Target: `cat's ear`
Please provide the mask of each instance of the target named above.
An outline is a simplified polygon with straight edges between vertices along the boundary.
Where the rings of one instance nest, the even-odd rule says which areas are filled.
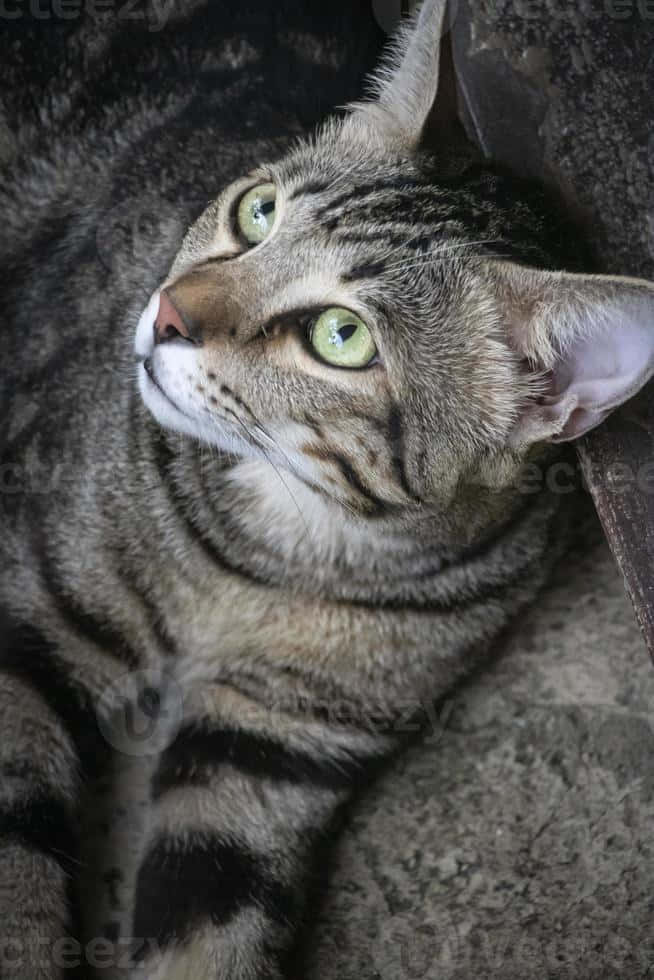
[[[539,441],[563,442],[577,438],[596,426],[614,409],[636,394],[654,373],[654,284],[635,278],[546,272],[499,261],[489,263],[506,320],[510,345],[539,378],[539,394],[528,400],[511,435],[511,443],[517,448]]]
[[[359,102],[348,106],[350,113],[343,124],[346,138],[358,138],[383,145],[397,145],[407,151],[419,142],[427,118],[434,103],[438,87],[440,46],[447,0],[425,0],[419,10],[401,26],[380,66],[370,79],[371,89],[370,101]]]

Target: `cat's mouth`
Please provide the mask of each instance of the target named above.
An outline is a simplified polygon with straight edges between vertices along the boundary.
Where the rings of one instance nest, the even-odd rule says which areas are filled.
[[[162,425],[183,431],[188,434],[198,436],[198,420],[191,406],[186,405],[183,393],[171,376],[170,365],[154,345],[153,326],[159,305],[159,291],[152,295],[140,318],[135,341],[135,350],[137,355],[139,388],[144,402],[155,417]],[[190,363],[187,370],[192,371],[194,365]]]
[[[187,407],[180,404],[179,399],[172,395],[162,377],[162,372],[158,370],[153,356],[139,358],[138,365],[138,383],[143,402],[157,421],[166,428],[170,428],[197,438],[202,438],[201,425],[195,415],[188,411]]]
[[[138,357],[138,383],[143,402],[160,425],[214,446],[233,455],[245,457],[251,456],[256,441],[247,437],[247,427],[238,425],[236,420],[214,411],[209,412],[191,403],[187,405],[184,392],[180,389],[178,398],[177,386],[169,379],[165,364],[160,365],[155,357],[151,355]],[[169,387],[172,382],[174,391],[171,395]]]
[[[156,390],[169,404],[173,408],[182,415],[192,421],[191,417],[182,409],[168,393],[158,379],[151,358],[147,357],[140,362],[149,382]]]

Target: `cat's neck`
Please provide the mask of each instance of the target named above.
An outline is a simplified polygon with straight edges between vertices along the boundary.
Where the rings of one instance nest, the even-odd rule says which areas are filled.
[[[472,589],[485,580],[512,575],[527,553],[534,560],[546,549],[549,531],[547,527],[558,502],[548,494],[512,494],[471,487],[466,495],[459,492],[450,506],[440,510],[437,506],[381,518],[362,518],[349,512],[347,508],[314,491],[288,470],[280,470],[265,460],[222,459],[190,442],[167,436],[167,467],[175,492],[176,506],[192,518],[195,530],[223,567],[236,569],[269,586],[323,598],[383,606],[422,605],[449,591],[459,577],[467,576]]]

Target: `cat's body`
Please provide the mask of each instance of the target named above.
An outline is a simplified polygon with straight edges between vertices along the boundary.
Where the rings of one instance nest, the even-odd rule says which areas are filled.
[[[217,169],[207,164],[222,136],[180,97],[151,131],[148,106],[121,130],[56,144],[47,195],[11,209],[6,243],[4,420],[0,605],[3,615],[0,740],[4,771],[0,802],[0,903],[6,931],[21,952],[5,970],[7,977],[53,978],[62,975],[60,938],[71,931],[84,942],[104,934],[113,976],[276,978],[301,918],[312,859],[341,804],[401,741],[408,715],[420,717],[486,652],[492,640],[539,588],[565,531],[568,495],[515,490],[525,459],[544,465],[554,457],[536,436],[561,432],[565,423],[533,416],[520,440],[513,437],[521,410],[538,386],[501,332],[523,284],[507,257],[551,268],[573,264],[567,241],[540,197],[482,169],[446,175],[396,133],[383,149],[377,120],[356,109],[344,134],[333,126],[264,173],[284,202],[286,221],[259,249],[241,250],[219,206],[211,208],[189,234],[165,283],[193,337],[168,330],[159,286],[179,248],[181,226],[222,187],[281,150],[277,141],[257,139],[225,151]],[[382,362],[348,373],[314,362],[287,311],[346,304],[375,312]],[[89,202],[93,194],[112,205],[138,238],[114,246]],[[44,179],[39,159],[9,185],[8,198]],[[105,809],[95,826],[80,817],[80,801],[94,789]],[[540,332],[522,345],[546,369],[550,340]],[[440,11],[427,4],[421,39],[433,51]],[[159,223],[144,232],[132,223],[135,205]],[[235,201],[262,176],[237,184]],[[125,160],[142,157],[134,176]]]

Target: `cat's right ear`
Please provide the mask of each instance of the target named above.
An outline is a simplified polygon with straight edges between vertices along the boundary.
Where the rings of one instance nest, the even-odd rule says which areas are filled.
[[[428,116],[434,103],[438,89],[440,50],[447,0],[425,0],[418,13],[414,15],[400,28],[380,66],[371,78],[371,99],[348,106],[350,113],[344,123],[343,131],[346,138],[382,145],[395,145],[405,152],[419,143]]]
[[[522,407],[510,438],[511,443],[516,449],[541,441],[561,442],[576,439],[602,422],[609,413],[635,395],[654,374],[654,284],[645,280],[619,276],[583,275],[539,270],[494,260],[489,265],[505,322],[509,343],[524,363],[527,375],[532,377],[534,393]]]

